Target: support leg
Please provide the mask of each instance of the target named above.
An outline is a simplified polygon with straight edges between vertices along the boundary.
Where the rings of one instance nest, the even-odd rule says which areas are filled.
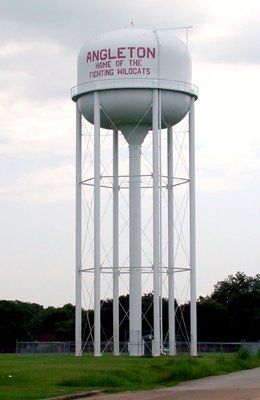
[[[119,202],[118,171],[118,131],[114,130],[113,133],[113,335],[114,355],[118,357],[119,353],[119,213],[118,215],[119,207]]]
[[[99,93],[96,91],[94,94],[94,356],[101,356],[101,347],[100,332],[101,328],[100,307],[100,238],[100,110]]]
[[[76,256],[76,309],[75,332],[75,356],[82,356],[82,330],[81,301],[81,290],[82,292],[81,283],[81,262],[82,257],[81,250],[82,244],[81,221],[81,191],[82,187],[81,182],[81,174],[82,176],[81,165],[82,150],[81,133],[82,125],[81,118],[81,114],[76,103],[76,250],[75,248]]]
[[[190,283],[191,311],[191,333],[190,331],[191,339],[191,356],[197,356],[197,321],[196,298],[196,227],[195,204],[195,135],[194,112],[194,98],[192,98],[191,101],[189,116],[189,163],[190,185]]]
[[[175,330],[175,320],[174,287],[174,218],[173,195],[173,131],[172,127],[167,130],[167,153],[168,175],[168,309],[169,331],[169,355],[176,355]]]
[[[154,329],[153,348],[152,350],[153,356],[160,356],[160,204],[159,177],[160,173],[159,168],[159,102],[159,94],[157,89],[154,89],[153,94],[153,275],[154,297]]]

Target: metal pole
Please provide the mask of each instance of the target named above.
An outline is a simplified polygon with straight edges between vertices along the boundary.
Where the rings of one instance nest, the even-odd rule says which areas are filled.
[[[94,356],[100,356],[101,354],[100,329],[101,331],[100,314],[100,109],[99,94],[96,90],[94,93]]]
[[[196,298],[196,226],[195,203],[195,127],[194,108],[194,104],[195,100],[192,96],[190,105],[189,116],[189,164],[190,186],[190,253],[190,287],[191,309],[191,333],[190,331],[191,339],[191,356],[197,356],[197,321]]]
[[[82,178],[81,177],[82,173],[81,168],[82,146],[81,137],[81,132],[82,126],[81,115],[76,102],[76,250],[75,248],[76,256],[76,304],[75,327],[75,356],[82,356],[82,327],[81,304],[81,267],[82,257],[81,250],[82,244],[81,221],[81,192],[82,186],[81,182]]]
[[[114,354],[115,356],[119,355],[119,216],[118,212],[119,198],[118,172],[118,131],[114,129],[113,134],[113,338]]]
[[[148,126],[131,126],[125,126],[122,132],[129,145],[129,268],[130,272],[129,295],[129,352],[130,356],[138,356],[143,355],[142,324],[142,281],[141,268],[142,262],[141,251],[142,247],[141,232],[141,146],[149,128]]]
[[[158,140],[158,150],[159,172],[159,219],[160,223],[159,228],[159,236],[160,240],[159,249],[159,295],[160,317],[160,354],[162,353],[163,349],[163,305],[162,293],[163,287],[163,282],[162,273],[163,275],[162,266],[162,251],[163,253],[162,246],[162,206],[162,173],[161,175],[162,167],[162,162],[161,157],[162,153],[161,124],[162,119],[161,106],[161,92],[159,89],[158,94],[158,135],[159,133]]]
[[[154,329],[153,348],[152,350],[153,356],[160,356],[160,228],[160,217],[159,184],[159,157],[158,153],[159,141],[159,100],[158,89],[153,89],[153,113],[152,117],[153,119],[152,123],[153,129],[153,277],[154,299]]]
[[[141,145],[139,144],[129,143],[129,164],[130,186],[129,190],[130,192],[129,199],[130,197],[129,206],[129,228],[130,236],[129,240],[130,246],[130,303],[129,307],[130,319],[130,355],[137,356],[142,354],[142,350],[141,346],[142,338],[141,313],[141,177],[140,179],[141,171]]]
[[[174,218],[173,195],[173,134],[173,129],[171,126],[167,131],[167,152],[168,194],[168,309],[169,331],[169,355],[176,355],[175,322],[174,285]]]

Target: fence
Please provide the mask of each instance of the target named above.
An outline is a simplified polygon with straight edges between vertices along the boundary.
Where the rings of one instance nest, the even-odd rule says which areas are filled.
[[[259,352],[260,352],[260,342],[245,342],[240,345],[244,348],[245,348],[251,352],[249,353],[256,354]]]
[[[17,342],[16,345],[16,353],[17,355],[22,354],[64,354],[73,353],[75,350],[75,346],[74,342],[39,342],[35,341],[37,342]]]
[[[16,355],[27,354],[69,354],[75,352],[75,342],[16,342]],[[203,353],[207,352],[212,353],[229,353],[238,351],[241,347],[247,347],[252,353],[257,352],[260,348],[260,343],[256,342],[257,343],[232,342],[234,343],[226,342],[198,342],[198,352]],[[189,344],[185,342],[176,342],[176,349],[177,353],[190,353]],[[102,353],[113,353],[113,341],[101,342],[101,349]],[[94,353],[94,347],[92,342],[85,342],[83,349],[83,353],[88,354]],[[125,340],[120,343],[120,353],[128,353],[128,344]],[[163,354],[168,354],[168,343],[164,343],[163,350]]]

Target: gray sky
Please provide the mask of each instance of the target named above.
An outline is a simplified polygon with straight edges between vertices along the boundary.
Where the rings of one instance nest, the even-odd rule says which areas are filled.
[[[199,86],[200,95],[196,105],[197,251],[197,296],[211,293],[214,283],[240,270],[251,276],[259,273],[260,252],[259,239],[260,213],[260,145],[259,122],[260,60],[260,4],[258,0],[244,2],[217,0],[154,0],[132,1],[32,0],[0,0],[0,172],[0,214],[1,218],[0,237],[1,242],[0,263],[0,298],[26,301],[55,306],[74,301],[74,217],[75,107],[70,98],[70,88],[76,84],[76,65],[77,55],[83,43],[92,35],[129,26],[133,20],[136,27],[157,29],[193,25],[188,39],[193,61],[193,83]]]

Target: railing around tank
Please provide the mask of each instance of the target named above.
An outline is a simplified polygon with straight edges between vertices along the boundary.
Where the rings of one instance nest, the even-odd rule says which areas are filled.
[[[199,91],[197,86],[189,83],[175,80],[158,79],[148,78],[114,78],[112,79],[104,79],[94,80],[90,82],[83,83],[76,86],[72,87],[71,92],[71,98],[75,101],[83,94],[99,90],[126,89],[162,89],[184,93],[193,96],[197,99]]]

